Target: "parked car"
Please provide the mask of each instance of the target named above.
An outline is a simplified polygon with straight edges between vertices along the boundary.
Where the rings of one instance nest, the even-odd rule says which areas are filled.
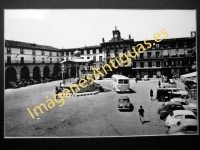
[[[31,79],[29,80],[33,83],[31,84],[38,84],[39,82],[37,80]]]
[[[37,79],[38,83],[45,83],[46,81],[41,78]]]
[[[192,111],[188,110],[176,110],[172,112],[167,116],[165,123],[165,124],[169,127],[175,124],[179,121],[183,119],[197,119],[195,115]]]
[[[197,134],[198,132],[198,123],[197,119],[181,119],[183,120],[179,121],[175,124],[171,126],[172,127],[165,132],[168,134]]]
[[[149,79],[148,75],[145,75],[144,77],[144,81],[148,81]]]
[[[124,110],[131,110],[133,106],[130,102],[130,100],[128,96],[120,96],[118,100],[118,110],[121,110],[119,111]]]
[[[47,78],[44,78],[44,81],[47,82],[51,82],[51,79]]]
[[[9,87],[12,88],[19,88],[20,87],[17,83],[13,81],[9,81]]]
[[[25,87],[27,84],[25,79],[22,79],[17,83],[19,87]]]
[[[166,102],[162,104],[158,109],[158,114],[160,115],[160,119],[163,120],[167,119],[166,118],[172,111],[177,110],[185,110],[183,106],[180,104],[176,102]]]
[[[183,99],[176,99],[174,98],[169,101],[174,102],[176,102],[181,104],[186,110],[190,110],[191,111],[196,115],[197,115],[197,111],[198,105],[194,103],[190,103]]]

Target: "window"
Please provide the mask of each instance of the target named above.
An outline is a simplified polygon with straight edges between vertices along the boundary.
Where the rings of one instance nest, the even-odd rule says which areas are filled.
[[[50,56],[52,56],[52,52],[50,52]]]
[[[180,66],[184,65],[183,64],[183,61],[181,59],[179,62]]]
[[[140,53],[140,58],[143,58],[143,53]]]
[[[175,119],[183,119],[183,116],[182,115],[178,115],[173,118]]]
[[[8,46],[7,49],[7,53],[11,53],[11,50]]]
[[[151,52],[146,53],[148,54],[148,58],[151,58]]]
[[[9,56],[7,56],[7,63],[10,64],[11,62],[11,57]]]
[[[152,67],[152,62],[148,62],[148,67]]]
[[[24,57],[21,57],[21,64],[24,64]]]
[[[42,58],[42,62],[44,65],[44,58]]]
[[[96,56],[93,56],[93,61],[96,62]]]
[[[84,50],[84,54],[87,54],[87,50]]]
[[[124,82],[124,84],[128,84],[129,82],[130,81],[125,79]]]
[[[192,115],[185,115],[185,119],[196,119],[196,117]]]
[[[96,53],[98,54],[99,53],[99,49],[96,49]]]
[[[57,62],[59,63],[59,58],[57,58]]]
[[[59,56],[59,53],[57,51],[57,56]]]
[[[123,84],[123,79],[119,79],[118,82],[118,84]]]
[[[95,50],[94,48],[93,53],[96,54],[96,49]]]
[[[166,61],[164,61],[164,66],[168,66],[168,62]]]
[[[90,57],[87,57],[87,59],[90,59]]]
[[[102,49],[99,49],[99,53],[102,53]]]
[[[33,57],[33,62],[35,65],[35,57]]]
[[[178,44],[177,42],[175,47],[178,48]]]
[[[32,50],[32,54],[35,55],[35,50]]]
[[[159,52],[156,52],[156,58],[159,58]]]
[[[69,52],[69,55],[71,55],[71,52]]]
[[[52,63],[52,58],[50,58],[50,63]]]
[[[93,54],[93,50],[90,50],[90,54]]]
[[[171,47],[169,42],[167,45],[168,49],[169,48]]]
[[[24,54],[24,50],[20,48],[20,54]]]
[[[140,67],[143,68],[144,66],[144,62],[140,62]]]
[[[41,51],[41,55],[44,55],[44,51]]]
[[[184,47],[187,47],[187,42],[184,42]]]
[[[188,105],[184,102],[180,102],[182,106],[183,105]]]
[[[156,49],[159,49],[160,47],[160,45],[158,44],[156,44]]]
[[[160,67],[160,61],[156,61],[156,67]]]
[[[93,64],[93,68],[96,68],[96,64]]]
[[[99,64],[100,68],[102,67],[102,64]]]
[[[99,61],[102,61],[102,56],[99,56]]]
[[[136,68],[136,62],[132,62],[133,66],[131,67]]]

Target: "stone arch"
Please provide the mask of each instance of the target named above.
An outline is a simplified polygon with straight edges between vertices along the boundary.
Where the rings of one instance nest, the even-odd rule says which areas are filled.
[[[9,81],[16,81],[17,79],[17,75],[16,68],[12,67],[8,67],[5,72],[5,88],[8,88],[9,86]]]
[[[40,71],[40,67],[36,66],[33,68],[33,77],[34,79],[38,79],[41,78]]]
[[[43,76],[44,78],[48,78],[50,75],[50,70],[48,66],[45,66],[43,70]]]
[[[29,79],[30,77],[30,72],[28,67],[27,66],[23,66],[20,71],[20,79]]]
[[[54,65],[53,69],[53,73],[54,75],[58,75],[60,71],[60,67],[58,65]]]

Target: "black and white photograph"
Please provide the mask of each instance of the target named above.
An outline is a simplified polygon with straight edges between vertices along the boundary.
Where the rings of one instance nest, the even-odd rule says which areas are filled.
[[[4,9],[4,125],[4,138],[68,138],[119,137],[166,136],[172,136],[199,135],[198,117],[197,62],[197,40],[196,35],[197,13],[195,9]]]

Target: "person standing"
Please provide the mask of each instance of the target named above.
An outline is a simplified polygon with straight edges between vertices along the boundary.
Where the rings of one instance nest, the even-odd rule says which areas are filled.
[[[137,84],[137,78],[136,76],[135,81]]]
[[[151,88],[150,92],[150,96],[152,101],[153,94],[153,90]]]
[[[142,107],[141,105],[139,111],[138,109],[140,120],[142,123],[143,125],[144,121],[144,112],[145,112],[143,108]]]
[[[160,80],[158,83],[160,89],[161,84]]]

